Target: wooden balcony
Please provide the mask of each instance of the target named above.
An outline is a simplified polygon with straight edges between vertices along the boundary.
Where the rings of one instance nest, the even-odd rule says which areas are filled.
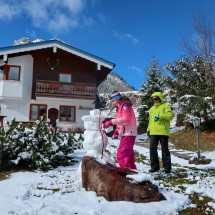
[[[41,81],[36,81],[36,90],[35,94],[36,96],[55,97],[61,97],[78,98],[91,99],[95,99],[96,97],[96,85],[94,84],[74,83],[65,83],[57,82],[43,81],[39,80]]]

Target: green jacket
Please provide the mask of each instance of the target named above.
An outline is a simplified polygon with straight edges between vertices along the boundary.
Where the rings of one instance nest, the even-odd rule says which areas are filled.
[[[150,134],[151,135],[161,135],[170,136],[170,121],[171,121],[173,117],[173,113],[169,104],[164,104],[164,98],[161,92],[156,92],[152,94],[151,97],[152,98],[156,96],[160,98],[161,102],[159,103],[154,104],[149,110],[149,122],[147,130]],[[155,122],[154,119],[155,116],[159,116],[159,120]]]

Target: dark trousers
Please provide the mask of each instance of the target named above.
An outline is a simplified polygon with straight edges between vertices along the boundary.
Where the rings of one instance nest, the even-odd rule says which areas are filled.
[[[163,166],[165,170],[171,170],[171,157],[170,152],[168,148],[168,136],[156,135],[151,135],[150,138],[150,153],[151,169],[155,169],[156,170],[160,169],[158,155],[157,149],[159,141],[160,142],[162,151],[162,158]]]

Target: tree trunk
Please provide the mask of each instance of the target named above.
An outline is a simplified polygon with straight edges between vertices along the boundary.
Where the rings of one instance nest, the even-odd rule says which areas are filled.
[[[97,196],[103,196],[106,200],[111,201],[131,201],[137,203],[144,203],[160,201],[166,199],[162,194],[158,192],[158,187],[152,184],[148,181],[144,181],[138,184],[133,183],[126,178],[126,175],[137,174],[137,173],[131,170],[124,168],[118,168],[113,166],[109,164],[104,165],[100,163],[94,158],[86,156],[82,160],[82,184],[84,188],[88,191],[95,191],[97,194]]]

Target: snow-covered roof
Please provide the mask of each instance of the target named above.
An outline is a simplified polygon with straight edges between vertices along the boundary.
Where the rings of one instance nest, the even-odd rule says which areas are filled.
[[[5,47],[0,48],[0,56],[8,55],[11,54],[24,52],[28,51],[32,51],[40,49],[51,48],[58,48],[68,52],[76,55],[93,62],[98,64],[98,65],[106,67],[110,69],[113,69],[115,66],[115,64],[111,62],[99,57],[79,49],[72,46],[68,44],[56,39],[52,39],[52,40],[41,41],[32,43],[22,44],[13,46]]]

